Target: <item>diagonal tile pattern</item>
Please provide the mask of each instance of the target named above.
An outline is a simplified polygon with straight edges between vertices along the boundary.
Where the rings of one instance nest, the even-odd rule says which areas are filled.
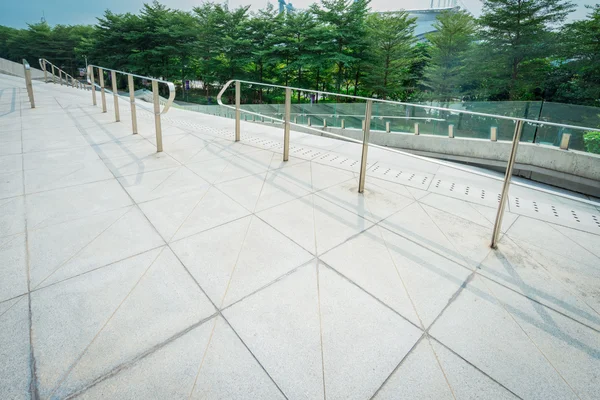
[[[293,132],[290,161],[282,162],[282,133],[279,127],[242,123],[242,142],[233,142],[232,121],[174,109],[162,116],[164,152],[156,154],[153,115],[138,104],[138,136],[130,133],[128,102],[121,105],[121,123],[114,123],[111,101],[105,115],[89,104],[89,93],[34,81],[37,109],[28,108],[26,95],[18,78],[0,77],[0,138],[0,398],[158,398],[453,399],[595,399],[600,397],[600,309],[599,236],[591,223],[583,227],[528,213],[511,203],[505,217],[499,249],[488,248],[499,183],[427,161],[371,149],[365,194],[356,194],[360,147],[352,143]],[[522,204],[536,192],[519,188],[512,196]],[[569,205],[577,216],[589,213],[592,208]],[[543,194],[544,203],[553,203],[553,195]]]

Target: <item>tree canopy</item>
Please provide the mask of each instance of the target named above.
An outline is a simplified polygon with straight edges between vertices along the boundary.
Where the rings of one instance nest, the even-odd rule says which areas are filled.
[[[461,100],[551,100],[597,106],[600,98],[600,5],[593,7],[586,19],[564,24],[565,18],[574,8],[569,0],[485,0],[480,19],[458,10],[441,13],[435,24],[437,31],[419,39],[415,35],[415,19],[405,12],[371,13],[369,0],[322,0],[305,10],[280,13],[271,5],[253,12],[247,7],[228,8],[227,2],[204,2],[189,12],[169,8],[156,1],[144,5],[138,13],[116,14],[107,9],[94,26],[31,24],[26,30],[0,26],[0,57],[18,61],[24,57],[34,64],[42,56],[72,73],[85,65],[85,56],[91,63],[144,75],[157,76],[180,83],[187,79],[203,82],[204,97],[212,96],[229,79],[242,79],[342,93],[412,101],[427,100],[443,102]],[[252,101],[269,102],[269,94],[257,89]]]

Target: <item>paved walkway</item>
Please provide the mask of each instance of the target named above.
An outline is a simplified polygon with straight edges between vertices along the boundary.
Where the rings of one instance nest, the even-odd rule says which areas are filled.
[[[91,92],[35,82],[36,110],[29,109],[22,79],[0,76],[0,398],[231,399],[600,399],[600,210],[529,189],[513,186],[499,251],[488,248],[501,182],[413,158],[372,148],[366,195],[357,194],[359,145],[293,132],[290,162],[281,163],[282,129],[242,123],[242,143],[233,143],[232,120],[177,110],[163,116],[164,153],[156,154],[152,114],[139,111],[139,135],[131,135],[127,102],[121,101],[121,123],[91,104]]]

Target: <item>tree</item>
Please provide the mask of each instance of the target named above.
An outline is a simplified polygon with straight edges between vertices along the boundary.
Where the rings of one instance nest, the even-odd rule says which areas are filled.
[[[586,19],[574,22],[564,26],[560,34],[560,41],[562,45],[560,53],[560,63],[551,76],[550,90],[553,101],[570,102],[596,106],[600,105],[600,4],[590,8],[590,13]]]
[[[370,0],[358,0],[354,1],[344,0],[322,0],[320,6],[315,3],[311,7],[311,11],[316,15],[317,19],[326,29],[321,32],[329,36],[328,40],[324,42],[329,45],[330,49],[323,49],[325,53],[330,53],[336,66],[336,81],[335,88],[339,93],[343,81],[345,70],[352,67],[354,63],[361,61],[357,56],[360,52],[366,32],[366,18],[369,12],[369,6]]]
[[[473,17],[465,11],[452,12],[446,11],[437,17],[437,21],[433,26],[438,30],[425,36],[430,43],[429,53],[430,59],[425,76],[425,83],[431,90],[437,99],[443,102],[447,102],[454,98],[459,97],[464,90],[463,83],[467,82],[468,78],[465,74],[465,68],[468,62],[467,56],[473,41],[476,27]]]
[[[485,66],[487,71],[493,71],[495,77],[492,87],[497,92],[504,92],[508,98],[512,100],[522,98],[524,93],[529,91],[544,79],[537,74],[527,74],[540,66],[539,60],[548,57],[552,52],[553,41],[550,32],[553,24],[560,23],[574,8],[573,4],[566,0],[485,0],[482,14],[478,21],[481,26],[481,37],[489,53]],[[526,75],[536,80],[534,82],[525,79]]]
[[[405,12],[400,13],[372,14],[367,18],[367,28],[369,49],[367,59],[369,60],[366,72],[365,85],[367,89],[382,99],[394,99],[403,98],[402,94],[406,88],[406,83],[410,76],[411,68],[417,61],[415,46],[416,40],[414,33],[416,19],[412,18]]]

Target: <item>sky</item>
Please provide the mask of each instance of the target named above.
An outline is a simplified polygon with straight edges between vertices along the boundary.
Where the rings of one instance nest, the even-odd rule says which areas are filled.
[[[116,13],[131,12],[137,12],[144,2],[148,2],[152,0],[103,0],[99,1],[89,0],[31,0],[24,1],[12,0],[0,0],[0,25],[23,28],[29,23],[39,22],[43,15],[51,25],[60,24],[94,24],[97,16],[101,16],[106,8]],[[430,0],[372,0],[371,6],[373,10],[388,11],[394,9],[406,9],[427,8],[430,4]],[[200,4],[203,0],[160,0],[170,8],[176,8],[184,10],[189,10]],[[578,5],[578,10],[568,18],[572,20],[584,18],[587,12],[584,6],[600,3],[600,0],[571,0]],[[250,4],[254,8],[260,8],[265,6],[269,0],[228,0],[231,7]],[[481,0],[460,0],[460,3],[476,15],[480,14],[481,6]],[[305,8],[316,0],[291,0],[295,8]],[[270,0],[274,4],[278,4],[278,0]]]

